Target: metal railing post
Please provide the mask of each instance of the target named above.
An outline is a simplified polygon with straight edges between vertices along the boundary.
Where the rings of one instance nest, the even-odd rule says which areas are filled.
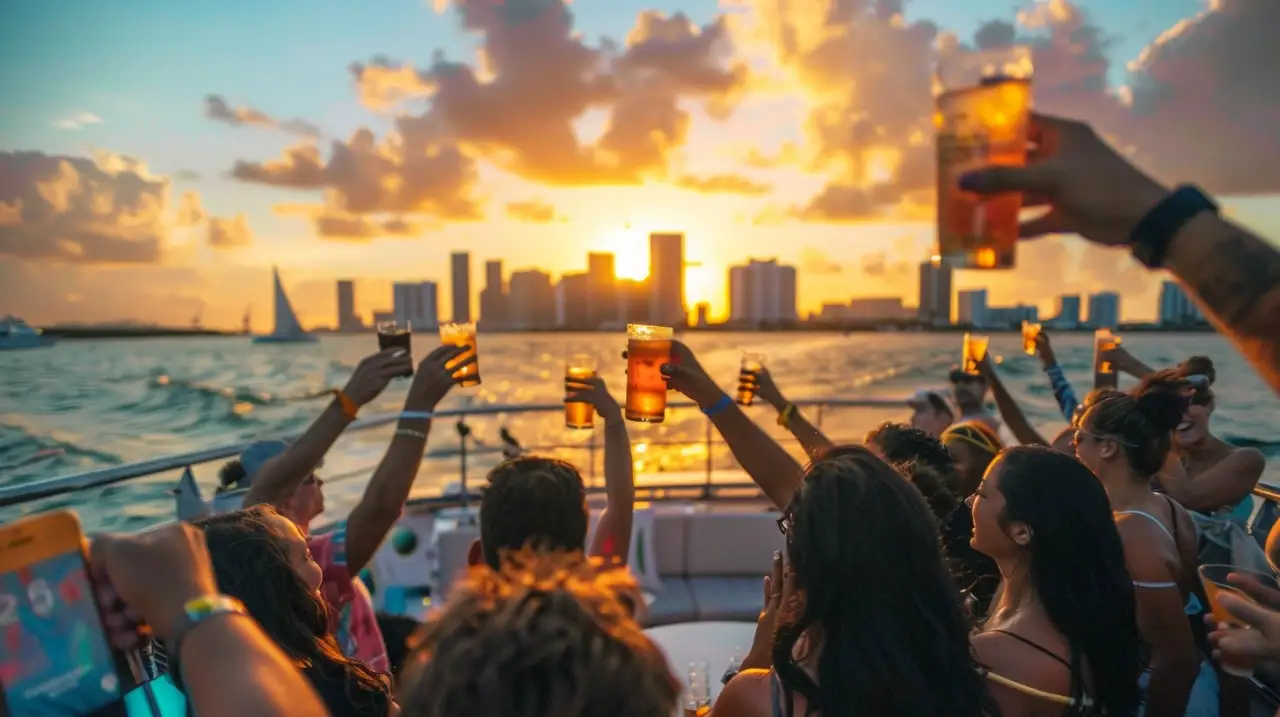
[[[816,421],[815,427],[821,430],[823,424],[823,420],[825,404],[823,403],[817,404]]]
[[[460,503],[464,512],[468,505],[467,464],[467,444],[470,433],[470,429],[460,417],[456,425],[460,440],[460,448],[459,452],[460,466]]]
[[[588,443],[589,459],[589,470],[588,468],[589,483],[594,485],[596,476],[596,455],[597,451],[596,438],[596,432],[593,428],[590,434]]]
[[[704,499],[708,499],[712,496],[713,490],[713,485],[712,481],[714,461],[713,460],[713,442],[712,437],[713,425],[711,420],[708,417],[705,422],[705,429],[704,440],[706,456],[705,473],[705,482],[703,492]]]

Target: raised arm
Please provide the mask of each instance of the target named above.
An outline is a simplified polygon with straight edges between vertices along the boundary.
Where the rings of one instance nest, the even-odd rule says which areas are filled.
[[[706,373],[686,345],[673,340],[672,362],[662,368],[670,387],[693,400],[713,424],[725,440],[734,456],[742,467],[761,488],[768,498],[781,509],[788,505],[802,478],[804,468],[789,453],[751,420]]]
[[[329,714],[304,675],[248,615],[240,613],[218,613],[191,624],[184,608],[194,600],[219,594],[203,532],[187,523],[173,523],[145,533],[126,536],[102,536],[93,541],[91,567],[98,586],[98,598],[111,630],[112,643],[120,650],[134,649],[139,639],[137,619],[160,638],[171,641],[182,631],[177,662],[194,714],[213,716],[232,715],[247,717],[315,717]]]
[[[399,518],[418,473],[432,422],[431,413],[453,385],[452,371],[475,360],[475,354],[457,365],[446,370],[445,365],[465,351],[465,347],[439,346],[419,364],[406,398],[404,408],[389,447],[372,475],[363,495],[347,520],[345,549],[347,569],[353,575],[358,573],[371,559],[384,538]]]
[[[620,406],[608,391],[603,379],[597,377],[588,381],[570,386],[572,393],[565,399],[590,403],[604,421],[604,471],[606,487],[606,504],[589,547],[589,555],[606,558],[609,564],[625,564],[629,555],[635,498],[634,467],[629,436]]]
[[[1080,402],[1070,383],[1066,378],[1056,359],[1048,333],[1042,330],[1036,335],[1036,351],[1041,360],[1043,368],[1050,382],[1051,390],[1062,414],[1068,422],[1072,421]]]
[[[304,479],[313,473],[322,461],[323,457],[354,418],[354,412],[344,408],[342,400],[336,395],[302,436],[280,455],[266,462],[254,477],[243,504],[245,508],[262,503],[278,504],[290,497]],[[412,367],[411,358],[401,349],[388,349],[367,357],[360,362],[341,392],[356,410],[380,395],[393,377],[407,374]]]
[[[1023,236],[1074,232],[1102,245],[1132,247],[1134,230],[1150,212],[1170,195],[1170,191],[1137,169],[1106,144],[1087,124],[1035,114],[1031,123],[1036,146],[1025,167],[991,167],[963,176],[963,188],[984,195],[1015,192],[1050,205],[1050,212],[1022,226]],[[1161,266],[1170,270],[1199,304],[1217,328],[1227,335],[1276,392],[1280,394],[1280,252],[1255,234],[1206,209],[1183,224],[1165,245]]]
[[[795,405],[786,399],[776,385],[767,368],[760,371],[758,377],[758,395],[777,411],[779,424],[788,429],[805,450],[810,459],[817,458],[831,449],[834,445],[822,432],[805,418]]]
[[[990,354],[989,352],[979,364],[979,369],[990,387],[998,409],[1004,421],[1017,440],[1024,445],[1037,445],[1048,446],[1049,444],[1030,424],[1021,408],[1008,391],[999,377]]]

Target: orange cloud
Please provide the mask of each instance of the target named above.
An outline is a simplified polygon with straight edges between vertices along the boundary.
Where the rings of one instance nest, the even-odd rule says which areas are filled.
[[[299,119],[279,121],[263,112],[247,106],[233,107],[220,95],[213,94],[206,96],[204,114],[210,119],[232,125],[248,125],[279,129],[288,133],[317,138],[321,133],[318,127],[307,121]]]
[[[553,206],[538,200],[531,200],[527,201],[517,201],[507,203],[505,209],[507,215],[515,220],[532,223],[549,223],[557,221],[567,221],[564,217],[560,217]]]
[[[253,241],[253,235],[245,215],[241,214],[231,218],[224,218],[212,217],[208,219],[207,240],[209,246],[219,249],[242,247],[251,245]]]
[[[28,152],[0,152],[0,254],[30,259],[51,259],[74,263],[147,263],[160,261],[168,236],[164,217],[168,209],[170,184],[167,178],[152,176],[141,163],[129,158],[104,153],[93,159]]]
[[[754,181],[746,177],[734,174],[716,174],[703,177],[691,175],[682,175],[675,180],[675,185],[682,188],[702,193],[725,193],[752,196],[759,196],[767,194],[773,189],[771,185]]]

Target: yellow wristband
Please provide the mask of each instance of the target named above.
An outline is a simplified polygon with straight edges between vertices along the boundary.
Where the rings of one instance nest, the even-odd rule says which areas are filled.
[[[788,403],[780,412],[777,419],[777,425],[784,427],[788,427],[790,421],[796,410],[796,406],[792,403]]]
[[[344,417],[350,421],[356,420],[359,406],[340,389],[333,389],[332,391],[339,403]]]

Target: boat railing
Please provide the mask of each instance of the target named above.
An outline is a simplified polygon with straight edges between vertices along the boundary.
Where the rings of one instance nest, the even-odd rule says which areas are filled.
[[[0,508],[112,485],[173,471],[177,471],[238,456],[249,444],[248,440],[69,475],[0,487]],[[464,422],[467,418],[507,414],[548,413],[564,411],[563,402],[538,404],[481,404],[435,411],[435,419],[457,419],[460,439],[458,453],[461,494],[466,497],[469,453],[474,453],[478,443]],[[810,418],[821,429],[826,410],[838,408],[905,408],[905,399],[822,397],[794,401],[798,408],[814,410]],[[712,480],[715,470],[713,447],[720,442],[708,418],[701,440],[643,440],[649,446],[704,445],[706,458],[699,484],[705,497],[710,497],[719,489],[742,488],[731,484],[717,485]],[[588,458],[581,463],[585,478],[590,485],[595,482],[597,455],[602,447],[599,431],[592,431],[584,443],[559,443],[521,446],[527,452],[578,449],[588,451]],[[359,433],[387,426],[398,420],[398,412],[358,419],[346,429],[346,434]],[[327,482],[350,480],[369,475],[373,465],[325,477]],[[673,409],[694,409],[695,404],[685,401],[671,401],[667,407]],[[297,433],[264,436],[289,440],[298,437]]]

